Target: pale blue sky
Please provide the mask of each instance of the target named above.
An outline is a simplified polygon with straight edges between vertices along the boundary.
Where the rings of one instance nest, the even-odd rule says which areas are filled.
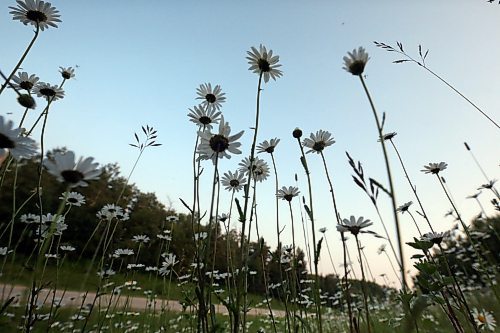
[[[42,32],[23,66],[24,70],[38,75],[43,81],[59,84],[58,66],[77,66],[76,79],[65,83],[66,97],[51,108],[46,136],[47,147],[66,146],[80,155],[93,156],[101,163],[119,162],[125,175],[129,173],[137,153],[128,145],[142,125],[148,124],[158,130],[161,147],[146,151],[131,181],[144,191],[154,191],[163,202],[171,200],[174,208],[185,213],[178,197],[190,200],[192,183],[190,165],[195,136],[195,127],[186,116],[188,109],[196,104],[196,88],[202,83],[220,84],[227,98],[222,111],[235,132],[244,129],[243,154],[220,162],[221,171],[234,170],[238,162],[249,153],[254,116],[257,76],[247,70],[246,50],[262,43],[279,55],[284,77],[265,85],[261,101],[262,116],[258,142],[275,137],[282,138],[276,153],[281,186],[295,185],[293,175],[297,172],[302,193],[307,190],[297,146],[290,133],[298,125],[306,135],[321,128],[332,132],[337,143],[325,151],[335,185],[339,208],[342,216],[361,215],[375,220],[374,230],[383,232],[370,202],[353,183],[345,155],[346,150],[362,161],[367,174],[386,184],[385,170],[372,114],[358,79],[342,70],[342,57],[353,48],[365,46],[371,57],[366,69],[367,82],[379,111],[387,112],[386,130],[399,132],[396,141],[436,229],[444,231],[451,226],[451,221],[442,218],[449,207],[435,178],[419,172],[426,163],[445,161],[450,167],[443,173],[466,220],[478,212],[475,201],[464,199],[485,181],[462,143],[467,141],[491,178],[498,178],[500,131],[444,85],[414,64],[391,64],[398,57],[373,46],[373,40],[394,44],[399,40],[411,54],[416,55],[418,44],[430,49],[426,64],[452,83],[499,122],[500,118],[498,93],[500,66],[500,47],[494,34],[500,29],[500,7],[481,1],[254,1],[245,3],[232,1],[52,1],[61,13],[62,22],[58,29],[51,28]],[[16,3],[4,0],[0,13],[0,34],[3,44],[0,68],[8,73],[32,37],[32,29],[12,20],[7,7]],[[333,224],[331,202],[319,156],[308,154],[316,202],[317,227],[329,227],[329,241],[338,264],[340,248]],[[274,212],[274,182],[270,180],[260,186],[258,207],[261,231],[271,244],[275,241]],[[414,200],[390,148],[398,204]],[[11,92],[0,98],[0,112],[18,123],[22,111],[13,101],[14,96]],[[380,242],[363,237],[367,242],[367,253],[377,275],[385,270],[385,259],[375,254]],[[417,234],[413,225],[405,214],[401,219],[407,241]],[[389,200],[379,200],[387,223],[392,227]],[[204,188],[208,191],[213,166],[206,162]],[[283,203],[281,223],[290,223],[286,207]],[[322,271],[330,271],[327,256],[322,256]],[[489,209],[490,194],[484,193],[479,197]],[[223,196],[221,212],[227,210],[229,196]],[[405,247],[408,258],[413,250]],[[288,238],[291,229],[288,225],[285,231]]]

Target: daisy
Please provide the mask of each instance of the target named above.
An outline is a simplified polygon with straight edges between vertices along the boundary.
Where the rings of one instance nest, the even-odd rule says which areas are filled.
[[[395,210],[402,213],[403,213],[407,212],[409,208],[412,204],[413,202],[411,201],[409,202],[408,202],[400,206]]]
[[[190,121],[205,129],[212,130],[212,124],[217,124],[221,116],[221,112],[214,109],[206,109],[200,106],[195,106],[191,109],[189,109],[190,113],[188,113],[188,117],[191,118]]]
[[[18,7],[8,7],[11,9],[10,14],[12,14],[14,20],[18,20],[25,25],[30,24],[34,26],[39,27],[42,31],[50,26],[57,28],[57,23],[62,21],[60,19],[59,11],[48,2],[37,0],[17,0]]]
[[[236,170],[233,175],[232,171],[225,172],[221,180],[222,185],[227,189],[225,190],[238,192],[238,191],[242,190],[247,181],[243,173]]]
[[[33,214],[29,213],[30,214],[25,214],[21,215],[20,220],[23,223],[30,224],[39,223],[40,219],[40,215]]]
[[[317,134],[311,133],[309,138],[305,138],[303,142],[303,146],[310,148],[307,153],[315,152],[319,154],[325,149],[323,148],[333,145],[335,141],[331,136],[331,132],[320,130],[315,133]]]
[[[258,153],[261,153],[266,152],[271,154],[273,153],[275,148],[280,141],[280,139],[276,138],[275,138],[268,141],[266,140],[258,145],[257,150]]]
[[[214,134],[210,131],[198,131],[201,141],[198,147],[197,153],[199,154],[198,160],[206,160],[211,159],[215,165],[215,163],[217,158],[225,158],[223,157],[231,158],[228,152],[235,154],[241,154],[241,151],[237,148],[242,145],[237,141],[243,134],[244,130],[234,135],[230,136],[231,129],[228,123],[224,121],[224,117],[222,115],[219,125],[219,129],[218,133]]]
[[[102,170],[97,168],[99,163],[93,163],[93,158],[89,157],[84,159],[81,156],[77,162],[75,162],[75,154],[71,151],[65,152],[67,153],[56,152],[52,158],[46,158],[44,161],[44,165],[47,169],[48,172],[56,177],[58,181],[67,183],[71,187],[83,186],[84,188],[88,185],[86,181],[91,180],[98,179]]]
[[[13,76],[12,79],[12,87],[16,89],[21,89],[25,90],[29,92],[36,85],[39,80],[39,76],[38,78],[35,74],[30,75],[26,72],[18,72],[18,74]]]
[[[276,69],[282,65],[278,64],[279,60],[279,56],[273,56],[273,51],[271,50],[267,51],[266,47],[261,44],[258,51],[255,47],[251,47],[251,51],[247,51],[247,55],[246,59],[250,65],[249,70],[253,71],[253,72],[263,76],[266,83],[268,82],[271,77],[274,81],[275,80],[283,75],[283,71]]]
[[[29,158],[33,156],[37,153],[36,142],[30,138],[22,136],[23,128],[14,128],[14,123],[11,121],[5,121],[3,117],[0,114],[0,151],[7,150],[11,154],[14,159],[19,160],[22,158]]]
[[[144,244],[149,242],[150,240],[150,238],[146,235],[134,235],[132,239],[133,242],[140,243],[144,243]]]
[[[448,236],[449,232],[438,232],[440,233],[434,232],[431,232],[427,233],[422,236],[422,240],[431,242],[435,244],[440,244],[442,241],[444,237]]]
[[[75,251],[75,247],[68,245],[63,245],[59,247],[61,248],[60,249],[63,251],[67,252],[71,252]]]
[[[174,265],[179,262],[176,259],[176,255],[171,253],[167,253],[169,254],[162,255],[162,256],[164,260],[162,263],[162,266],[165,267],[170,267],[174,266]]]
[[[486,184],[482,184],[478,189],[478,190],[485,189],[492,189],[494,185],[497,181],[498,180],[495,179],[491,180],[487,183]]]
[[[297,187],[290,186],[290,187],[283,186],[282,189],[278,190],[277,197],[283,200],[285,200],[289,202],[300,193]]]
[[[75,73],[73,72],[76,70],[71,67],[66,68],[61,66],[60,67],[60,72],[63,78],[63,79],[67,80],[75,77]]]
[[[130,256],[134,255],[134,251],[131,249],[118,249],[114,251],[113,257],[118,258],[124,256]]]
[[[264,181],[268,177],[270,173],[268,164],[263,160],[257,157],[255,157],[254,161],[255,162],[251,163],[249,158],[244,158],[239,164],[241,172],[245,172],[248,176],[252,169],[252,178],[260,182]]]
[[[395,132],[390,132],[392,133],[383,134],[382,136],[382,140],[391,140],[398,134]],[[380,142],[381,140],[379,139],[378,141]]]
[[[447,168],[447,164],[444,162],[440,162],[438,163],[429,163],[429,165],[428,166],[424,166],[425,169],[421,170],[423,172],[428,174],[430,173],[434,174],[438,174],[439,172],[444,170]]]
[[[495,319],[491,313],[483,309],[481,310],[474,308],[472,312],[477,325],[481,329],[483,329],[491,331],[495,331],[496,323]]]
[[[58,198],[66,201],[66,205],[75,206],[80,207],[81,205],[86,203],[85,198],[83,195],[77,192],[66,192],[62,194],[62,196]]]
[[[225,223],[225,222],[229,217],[230,216],[224,213],[221,213],[223,214],[217,216],[217,220],[223,223]]]
[[[171,216],[167,216],[166,219],[167,222],[175,222],[179,221],[179,217],[175,215],[169,215]]]
[[[355,48],[352,52],[348,52],[348,56],[343,56],[344,64],[343,70],[344,69],[349,72],[353,75],[360,75],[363,73],[365,66],[367,62],[370,58],[369,58],[368,54],[363,47],[360,47],[356,50]]]
[[[211,83],[204,83],[197,88],[197,92],[198,96],[196,99],[200,99],[204,101],[202,101],[202,105],[206,107],[206,109],[211,110],[220,110],[221,104],[225,102],[226,98],[224,93],[222,91],[220,85],[216,85],[213,89]]]
[[[365,220],[362,216],[357,219],[353,216],[351,216],[350,219],[343,219],[342,223],[336,226],[337,227],[337,231],[341,232],[345,232],[347,231],[351,232],[355,236],[360,233],[362,229],[372,225],[374,223],[367,219]]]
[[[54,101],[63,98],[65,93],[63,89],[56,85],[52,86],[48,83],[43,82],[39,82],[35,87],[33,90],[37,95],[39,97],[44,97],[49,101]]]

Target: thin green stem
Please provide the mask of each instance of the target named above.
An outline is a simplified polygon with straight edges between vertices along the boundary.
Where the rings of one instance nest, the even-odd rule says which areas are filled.
[[[14,68],[11,73],[8,77],[4,84],[0,87],[0,95],[8,85],[11,79],[15,73],[20,67],[29,52],[38,36],[40,28],[38,23],[37,22],[35,33],[33,38],[29,44],[27,48]]]
[[[375,106],[372,99],[364,80],[362,75],[359,75],[359,77],[370,104],[376,123],[380,141],[382,147],[390,189],[390,195],[393,208],[393,213],[397,236],[398,246],[401,268],[401,273],[403,285],[402,286],[403,290],[405,291],[407,287],[406,279],[406,275],[403,251],[401,231],[397,212],[397,208],[393,183],[391,171],[387,152],[385,144],[385,140],[383,140],[383,134],[382,129]]]

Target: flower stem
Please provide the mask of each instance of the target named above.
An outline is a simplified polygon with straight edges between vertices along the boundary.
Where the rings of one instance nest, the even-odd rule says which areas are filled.
[[[385,142],[383,139],[382,127],[379,120],[376,109],[370,94],[364,80],[362,75],[359,75],[359,77],[371,106],[376,123],[385,161],[387,174],[389,182],[391,202],[392,201],[394,219],[396,230],[397,235],[398,247],[400,259],[402,282],[402,287],[405,292],[407,287],[406,278],[405,266],[403,253],[402,240],[400,226],[398,217],[396,209],[397,209],[395,197],[395,193],[393,183],[392,176],[389,164],[388,154],[385,146]]]
[[[355,238],[357,247],[361,270],[362,276],[362,286],[364,303],[366,319],[367,329],[368,333],[371,333],[371,329],[370,316],[368,306],[367,293],[366,282],[363,265],[361,250],[357,234],[354,234]]]
[[[39,29],[39,25],[37,22],[35,33],[32,39],[27,48],[14,68],[11,73],[8,77],[4,84],[0,87],[0,94],[2,93],[9,83],[11,79],[15,73],[19,68],[23,62],[29,52],[35,41],[38,36],[40,28]]]

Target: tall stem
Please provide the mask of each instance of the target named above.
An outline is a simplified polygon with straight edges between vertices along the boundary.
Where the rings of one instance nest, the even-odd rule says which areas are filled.
[[[401,233],[399,221],[396,208],[397,209],[395,197],[395,193],[393,183],[389,162],[387,151],[385,145],[385,140],[383,140],[383,136],[382,129],[375,106],[372,100],[371,96],[365,83],[362,75],[358,75],[362,84],[368,99],[375,119],[382,148],[384,156],[389,184],[394,218],[396,229],[401,268],[402,283],[403,283],[402,287],[405,292],[407,287],[406,278],[405,266],[403,253]]]
[[[368,333],[371,333],[371,327],[369,311],[368,306],[367,295],[366,282],[363,265],[361,250],[357,234],[354,234],[355,237],[358,253],[362,276],[362,286],[364,302],[366,320],[367,328]]]
[[[33,38],[29,44],[27,48],[14,68],[11,73],[8,77],[4,84],[0,87],[0,95],[8,85],[11,79],[15,73],[19,68],[23,62],[29,52],[35,41],[38,36],[40,28],[39,29],[39,24],[37,24],[36,27],[35,33]]]

